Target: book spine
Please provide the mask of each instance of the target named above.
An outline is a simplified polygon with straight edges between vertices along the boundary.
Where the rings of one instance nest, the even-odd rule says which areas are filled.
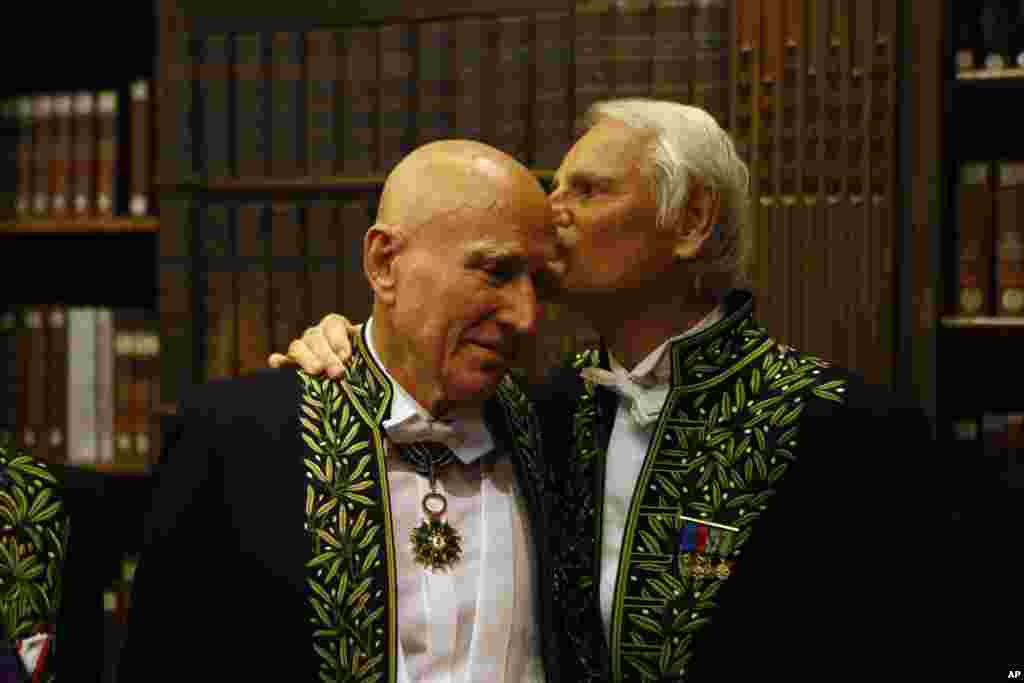
[[[244,118],[245,125],[236,117],[233,128],[235,157],[234,164],[235,172],[240,179],[267,178],[269,126],[268,84],[264,63],[264,48],[261,33],[237,35],[234,39],[235,60],[233,65],[234,73],[233,83],[236,112]]]
[[[202,140],[201,148],[204,175],[208,181],[221,182],[231,178],[231,114],[229,97],[231,73],[228,36],[221,34],[211,34],[203,40],[202,60],[198,68],[198,82],[200,103]]]
[[[34,192],[33,211],[36,216],[46,216],[51,208],[52,194],[52,187],[50,181],[50,165],[49,161],[53,151],[52,118],[52,96],[46,95],[37,95],[32,98],[33,105],[33,186]]]
[[[162,137],[170,147],[160,149],[161,159],[166,159],[167,176],[160,179],[169,185],[198,183],[196,125],[198,106],[198,78],[198,42],[184,25],[169,35],[168,92],[168,100],[174,105],[161,108],[171,126],[171,134]]]
[[[67,216],[70,207],[69,194],[69,181],[72,151],[72,95],[58,95],[53,98],[53,128],[52,151],[50,160],[53,191],[51,207],[51,214],[57,218],[62,218]]]
[[[152,201],[152,159],[153,111],[149,81],[139,80],[131,84],[130,137],[130,194],[129,211],[132,216],[141,217],[149,214]]]
[[[351,27],[343,33],[345,43],[344,60],[344,86],[345,96],[341,103],[340,127],[342,138],[342,174],[353,176],[366,176],[381,167],[378,135],[379,121],[380,88],[378,84],[379,62],[379,36],[376,30],[366,27]]]
[[[338,164],[337,141],[335,137],[335,109],[339,87],[339,61],[336,48],[336,34],[331,31],[311,31],[306,37],[307,72],[306,89],[306,156],[308,160],[308,175],[315,177],[332,176]]]
[[[26,438],[29,427],[28,415],[29,411],[29,394],[31,390],[31,365],[32,339],[27,325],[28,311],[25,307],[18,307],[14,310],[16,329],[15,378],[14,386],[16,425],[15,433],[18,444],[22,446],[26,446]]]
[[[573,128],[570,113],[572,108],[571,71],[572,64],[571,43],[571,15],[566,11],[542,11],[535,14],[535,40],[536,86],[533,92],[533,142],[532,161],[537,169],[554,170],[560,165],[562,157],[569,148],[573,138]]]
[[[238,298],[236,287],[236,262],[234,256],[233,231],[231,225],[231,208],[220,203],[206,206],[201,232],[202,251],[203,299],[206,308],[204,341],[205,355],[205,380],[235,376],[237,371],[236,352],[236,309]]]
[[[341,210],[341,223],[342,243],[344,247],[344,268],[341,278],[342,303],[341,310],[351,313],[350,320],[365,320],[372,312],[372,294],[364,274],[362,245],[368,228],[372,221],[372,214],[367,199],[354,199],[343,203]]]
[[[96,375],[95,388],[96,416],[96,462],[105,463],[113,463],[114,443],[114,360],[113,337],[113,311],[108,308],[98,308],[95,313],[95,330],[96,334],[95,351],[95,371]]]
[[[292,339],[299,337],[310,319],[307,309],[309,302],[304,255],[306,242],[299,207],[289,203],[274,203],[271,208],[271,233],[272,267],[270,285],[272,349],[286,349]]]
[[[416,144],[422,145],[435,140],[449,138],[454,128],[454,78],[453,67],[454,39],[452,22],[448,20],[423,22],[415,28],[418,32],[415,81],[417,85],[416,100]]]
[[[134,450],[137,458],[145,465],[154,465],[160,452],[162,440],[159,417],[160,413],[160,338],[155,326],[155,321],[147,319],[139,340],[138,351],[135,373],[140,397],[138,401],[142,409],[141,421],[135,436]]]
[[[0,315],[0,355],[2,353],[0,381],[2,381],[3,393],[0,399],[0,430],[13,434],[18,435],[18,406],[19,396],[22,392],[22,383],[19,376],[18,363],[19,365],[18,348],[19,338],[21,334],[18,312],[16,308],[9,308]]]
[[[530,165],[530,133],[527,123],[532,120],[531,105],[533,96],[532,79],[532,57],[530,47],[529,24],[527,16],[502,16],[497,18],[497,69],[496,82],[502,85],[496,89],[496,125],[494,145],[526,165]]]
[[[118,119],[119,113],[118,93],[110,90],[99,93],[97,100],[97,151],[96,200],[95,209],[98,216],[113,216],[116,204],[116,194],[115,179],[119,161],[118,156]]]
[[[73,308],[68,311],[67,323],[68,329],[68,425],[67,429],[68,459],[69,464],[88,464],[97,462],[98,453],[97,449],[96,350],[96,310],[92,308]]]
[[[615,5],[613,33],[611,39],[611,75],[613,96],[617,98],[650,97],[652,93],[652,75],[654,56],[654,8],[651,0],[621,0]]]
[[[16,102],[18,122],[17,157],[17,188],[16,211],[20,217],[26,217],[31,213],[34,193],[34,148],[33,144],[34,136],[34,127],[33,120],[34,112],[31,99],[27,97],[19,97]]]
[[[574,76],[574,119],[579,120],[594,102],[608,98],[610,91],[610,46],[610,37],[614,29],[614,18],[609,0],[577,0],[575,7],[574,24],[575,53]]]
[[[49,431],[47,435],[50,462],[61,463],[67,462],[67,439],[66,441],[68,390],[67,374],[68,358],[68,334],[66,322],[66,308],[59,306],[51,306],[47,315],[47,347],[49,363],[47,374],[47,404]]]
[[[72,131],[71,192],[73,213],[77,217],[84,217],[93,213],[95,202],[95,167],[97,155],[97,139],[94,94],[87,92],[80,92],[75,95]]]
[[[305,116],[303,110],[303,43],[301,34],[294,32],[275,32],[271,40],[270,91],[271,105],[271,153],[270,172],[274,178],[289,179],[301,176],[304,166]]]
[[[728,56],[729,20],[729,3],[724,0],[705,0],[696,3],[693,23],[694,29],[694,42],[696,47],[694,72],[693,103],[703,108],[721,124],[730,120],[728,88],[729,64]]]
[[[992,285],[994,254],[993,213],[994,202],[988,163],[979,162],[966,164],[960,168],[960,180],[957,192],[957,251],[959,292],[957,313],[964,315],[987,315],[992,313]]]
[[[261,203],[244,203],[237,208],[236,229],[236,241],[239,261],[238,290],[240,297],[238,303],[237,351],[239,374],[247,374],[266,367],[266,361],[271,351],[270,304],[270,274],[271,238],[269,213]]]
[[[114,312],[114,371],[113,375],[114,407],[113,429],[114,433],[114,461],[120,464],[134,462],[134,424],[136,420],[134,363],[136,352],[136,341],[138,334],[136,316],[131,309],[119,309]]]
[[[184,390],[198,379],[195,371],[196,363],[193,306],[193,276],[195,268],[193,257],[193,217],[194,209],[192,200],[168,197],[160,200],[160,227],[158,233],[158,308],[160,312],[160,337],[163,350],[160,379],[162,404],[174,405]]]
[[[487,25],[481,17],[461,17],[455,20],[453,59],[453,74],[455,94],[454,128],[459,137],[476,140],[486,140],[490,114],[493,109],[494,89],[487,84],[494,83],[492,75],[489,79],[486,66],[494,63],[489,58],[489,44],[487,40]]]
[[[997,314],[1007,316],[1024,316],[1024,226],[1024,162],[1004,162],[1000,164],[999,187],[997,194],[996,249],[996,276]]]
[[[306,256],[310,290],[311,320],[319,320],[328,313],[341,311],[339,294],[341,289],[341,258],[346,247],[357,249],[362,245],[354,242],[347,244],[342,243],[342,231],[338,217],[338,202],[325,200],[315,202],[306,209],[307,227],[307,237]]]
[[[0,163],[2,167],[0,171],[0,220],[12,220],[16,218],[16,213],[18,174],[17,144],[18,136],[18,122],[16,100],[8,98],[0,101]]]
[[[693,60],[694,50],[691,21],[692,7],[692,0],[654,0],[654,36],[652,42],[654,53],[652,60],[652,94],[656,99],[687,103],[690,97],[690,85],[693,78]]]
[[[385,24],[379,28],[379,71],[380,105],[378,123],[379,172],[388,173],[415,145],[414,113],[415,109],[415,83],[413,77],[413,56],[415,52],[415,33],[412,27],[406,24]]]
[[[24,444],[41,460],[48,461],[48,419],[46,402],[49,364],[45,312],[41,307],[32,307],[26,313],[26,325],[30,346],[26,381],[27,402],[26,429],[24,435]]]

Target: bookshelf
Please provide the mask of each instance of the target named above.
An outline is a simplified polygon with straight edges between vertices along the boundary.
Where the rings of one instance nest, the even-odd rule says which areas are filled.
[[[937,336],[936,389],[941,444],[948,455],[949,487],[955,518],[993,535],[1008,532],[1021,501],[1024,443],[1019,425],[1024,418],[1024,402],[1016,388],[1024,378],[1021,350],[1024,346],[1024,313],[1007,309],[1013,304],[1014,266],[1007,236],[1022,220],[1012,168],[1024,161],[1024,143],[1016,133],[1024,93],[1024,68],[1013,65],[1013,54],[1024,48],[1018,36],[1024,35],[1024,16],[1009,15],[1005,34],[1000,24],[986,39],[985,31],[975,30],[981,11],[999,10],[999,2],[944,3],[943,101],[942,224],[941,272],[943,309]],[[1004,69],[977,68],[991,50],[1009,52]],[[957,59],[973,57],[971,68],[959,69]]]

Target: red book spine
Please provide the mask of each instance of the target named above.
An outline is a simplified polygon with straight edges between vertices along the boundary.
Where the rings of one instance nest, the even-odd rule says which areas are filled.
[[[115,182],[118,159],[118,139],[117,130],[118,108],[118,96],[116,92],[108,91],[99,93],[97,100],[97,139],[96,190],[96,214],[102,216],[113,216],[115,208]]]
[[[1005,162],[1000,165],[999,188],[997,192],[996,257],[997,314],[1007,316],[1024,316],[1024,226],[1024,162]]]
[[[61,95],[53,97],[53,135],[52,144],[53,148],[50,160],[50,173],[53,190],[51,206],[51,214],[56,218],[66,217],[70,206],[69,193],[69,182],[72,152],[72,97],[68,95]]]

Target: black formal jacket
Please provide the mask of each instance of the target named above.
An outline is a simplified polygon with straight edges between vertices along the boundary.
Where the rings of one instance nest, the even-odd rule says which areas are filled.
[[[167,439],[167,460],[159,474],[147,528],[146,542],[135,577],[131,621],[119,668],[119,680],[128,683],[155,679],[187,681],[394,681],[397,628],[394,583],[395,552],[405,551],[404,539],[392,539],[380,423],[388,414],[392,389],[359,338],[344,382],[307,376],[292,369],[270,370],[199,387],[179,405],[179,425]],[[523,393],[507,378],[484,412],[495,439],[510,449],[527,503],[538,564],[539,615],[548,680],[558,680],[557,639],[545,636],[552,631],[550,564],[546,552],[548,507],[536,433]]]
[[[610,647],[599,611],[600,537],[606,451],[618,399],[610,390],[582,381],[578,370],[589,365],[609,366],[606,352],[585,352],[552,374],[547,385],[535,393],[558,498],[552,550],[556,565],[555,612],[563,616],[563,679],[623,681],[906,680],[952,661],[943,648],[950,586],[935,550],[942,506],[934,483],[941,468],[921,412],[900,405],[889,391],[867,383],[853,373],[778,343],[754,320],[752,295],[736,290],[725,299],[726,317],[708,330],[672,344],[672,389],[654,429],[623,538]],[[684,518],[733,526],[732,551],[720,557],[679,550]],[[687,561],[698,559],[713,571],[700,576]],[[715,572],[725,559],[726,576]]]

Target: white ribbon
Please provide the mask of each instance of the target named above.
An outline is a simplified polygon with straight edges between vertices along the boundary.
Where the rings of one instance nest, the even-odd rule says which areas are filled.
[[[454,667],[454,657],[457,639],[458,603],[455,582],[456,578],[449,572],[430,572],[425,570],[421,572],[419,584],[423,587],[421,592],[429,636],[429,654],[437,663],[438,676],[431,678],[438,683],[451,683],[451,674]],[[419,477],[420,496],[425,496],[429,489],[424,478]],[[443,494],[443,485],[439,479],[437,483],[439,491]]]
[[[505,680],[516,594],[516,550],[512,524],[513,490],[506,493],[499,491],[493,481],[493,465],[485,463],[482,469],[482,513],[481,524],[482,558],[479,582],[476,617],[464,681],[470,683],[481,681],[500,683]]]

